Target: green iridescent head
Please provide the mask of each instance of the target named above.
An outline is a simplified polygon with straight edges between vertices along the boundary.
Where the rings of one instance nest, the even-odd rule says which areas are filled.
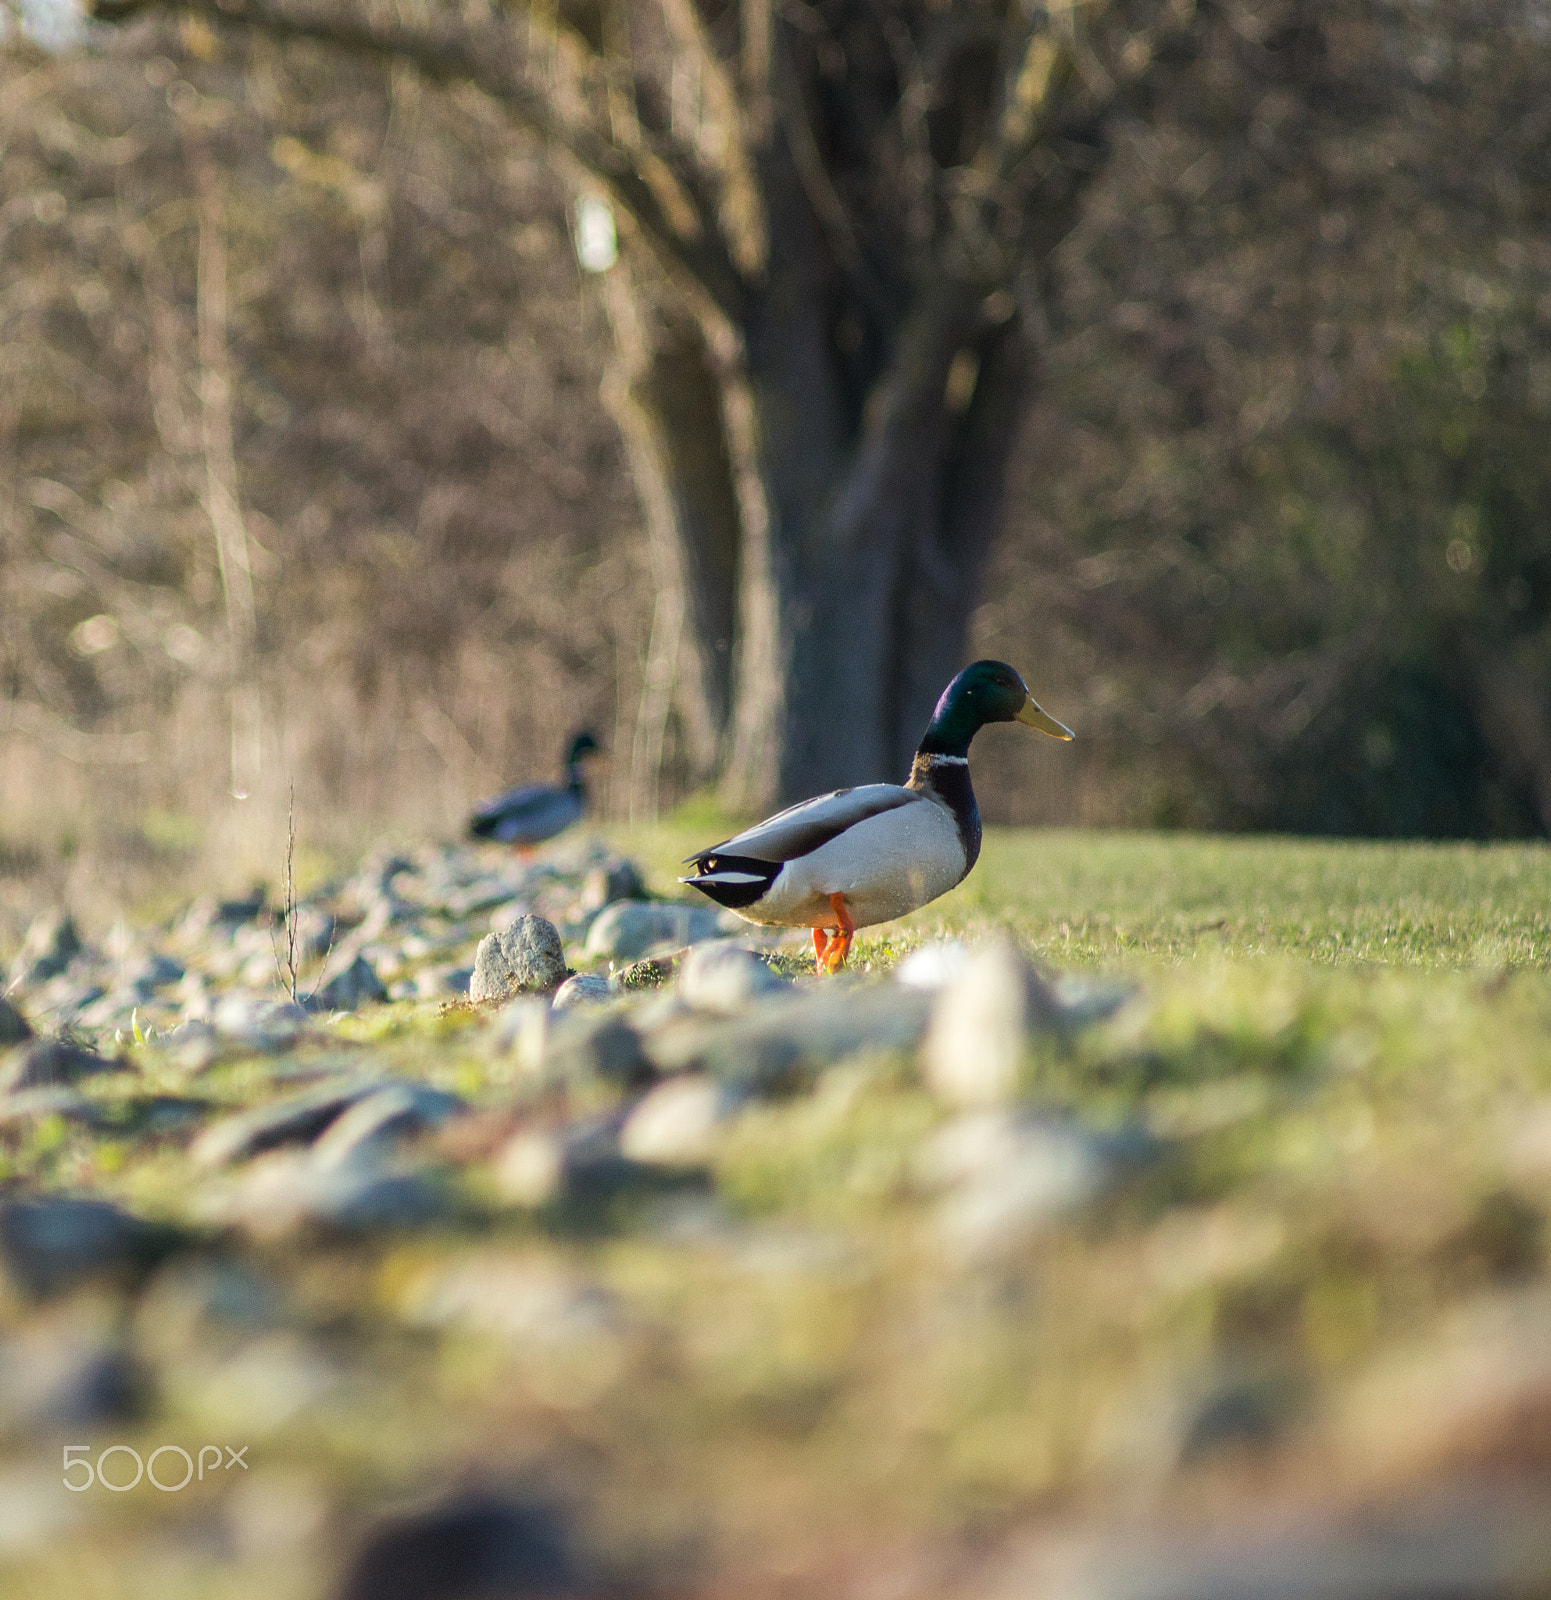
[[[918,749],[925,754],[966,756],[970,742],[981,727],[990,722],[1020,721],[1062,741],[1074,738],[1071,732],[1036,705],[1019,673],[1006,663],[993,660],[980,660],[962,670],[945,689]]]

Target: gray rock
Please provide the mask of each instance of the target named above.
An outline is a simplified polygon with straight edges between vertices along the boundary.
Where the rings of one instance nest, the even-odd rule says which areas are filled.
[[[598,974],[580,973],[567,979],[555,993],[552,1004],[555,1010],[560,1011],[575,1006],[604,1002],[615,997],[616,993],[607,979]]]
[[[1139,992],[1136,985],[1122,980],[1098,978],[1079,973],[1062,973],[1050,980],[1048,987],[1056,1008],[1056,1024],[1066,1031],[1074,1031],[1108,1019]]]
[[[31,987],[62,973],[83,949],[76,925],[67,911],[56,910],[40,914],[29,927],[21,949],[12,965],[10,976],[12,984]]]
[[[23,1331],[0,1345],[0,1429],[29,1431],[78,1427],[128,1418],[133,1412],[143,1387],[141,1376],[124,1346],[86,1326],[56,1326],[52,1321]]]
[[[181,1134],[193,1123],[202,1119],[211,1109],[210,1102],[196,1098],[159,1094],[138,1097],[128,1103],[135,1118],[138,1132],[149,1137],[173,1136]]]
[[[1285,1433],[1305,1398],[1304,1386],[1288,1370],[1270,1369],[1223,1374],[1182,1417],[1177,1458],[1179,1465],[1192,1466],[1221,1453],[1264,1449],[1274,1444]]]
[[[95,1031],[104,1031],[111,1028],[122,1032],[128,1028],[132,1015],[146,1003],[146,996],[136,989],[122,989],[101,995],[91,1002],[78,1008],[72,1020],[72,1026]]]
[[[40,1039],[11,1052],[0,1067],[0,1094],[48,1086],[68,1086],[96,1074],[125,1070],[126,1062],[107,1058],[62,1039]]]
[[[1093,1199],[1111,1184],[1124,1148],[1068,1121],[999,1109],[967,1111],[937,1130],[921,1147],[915,1173],[925,1184],[949,1189],[938,1214],[943,1243],[957,1256],[978,1257],[1009,1248]]]
[[[282,962],[278,959],[274,950],[271,948],[255,952],[244,961],[235,974],[240,983],[253,990],[261,990],[271,984],[284,986],[286,978]]]
[[[684,959],[679,978],[680,994],[687,1005],[696,1010],[719,1015],[738,1015],[758,999],[791,990],[791,982],[774,972],[768,964],[748,950],[729,944],[705,943],[691,950]]]
[[[606,907],[591,924],[584,949],[589,958],[633,962],[658,945],[687,946],[718,935],[720,913],[713,908],[662,902],[619,901]]]
[[[79,1022],[94,1002],[99,1000],[107,993],[101,985],[89,980],[75,981],[65,975],[50,982],[39,994],[39,1011],[47,1012],[58,1027],[67,1028]]]
[[[673,1168],[702,1166],[712,1153],[716,1131],[734,1115],[743,1098],[720,1082],[696,1075],[681,1075],[663,1082],[647,1093],[629,1115],[618,1138],[622,1155],[643,1164]]]
[[[651,1080],[655,1073],[643,1050],[641,1038],[623,1017],[612,1011],[605,1012],[593,1007],[575,1007],[552,1018],[545,1032],[538,1074],[544,1082],[579,1084],[600,1082],[627,1089]],[[525,1061],[530,1073],[534,1063]]]
[[[588,874],[583,886],[580,904],[584,912],[598,911],[611,904],[622,901],[640,901],[648,899],[648,892],[639,870],[631,860],[621,858],[593,868]]]
[[[353,1011],[368,1003],[381,1003],[388,998],[387,990],[370,964],[361,953],[357,953],[351,963],[318,988],[308,1001],[309,1009],[329,1011]]]
[[[461,1097],[414,1082],[393,1083],[347,1107],[323,1132],[312,1149],[314,1164],[326,1169],[357,1158],[366,1150],[378,1155],[403,1138],[437,1126],[466,1107]]]
[[[504,999],[516,994],[552,992],[567,978],[561,935],[552,924],[539,916],[524,916],[500,932],[487,935],[478,945],[469,988],[470,999],[477,1001]]]
[[[644,1052],[658,1072],[665,1075],[692,1069],[704,1071],[753,1093],[795,1086],[828,1065],[865,1050],[897,1051],[915,1049],[926,1027],[930,997],[889,984],[861,984],[837,981],[760,1001],[739,1017],[726,1019],[691,1015],[668,1019],[644,1038]]]
[[[0,998],[0,1047],[8,1047],[25,1041],[33,1036],[32,1029],[20,1012],[5,999]]]
[[[397,881],[400,877],[415,874],[415,863],[403,855],[388,855],[365,863],[344,891],[344,899],[354,902],[361,915],[360,925],[356,930],[357,937],[363,940],[377,937],[390,928],[413,922],[423,914],[425,908],[400,893]]]
[[[217,1123],[205,1130],[190,1149],[191,1160],[207,1168],[229,1165],[282,1144],[311,1142],[349,1107],[387,1087],[384,1079],[374,1076],[335,1078],[310,1090],[267,1105],[259,1106]]]
[[[427,1000],[452,995],[467,995],[472,972],[472,967],[437,964],[423,968],[411,978],[401,980],[389,989],[390,998]]]
[[[309,959],[321,959],[327,956],[334,944],[338,930],[336,920],[332,913],[318,905],[302,904],[295,907],[292,914],[294,922],[299,955]],[[277,929],[277,942],[285,942],[285,929]]]
[[[490,1033],[490,1045],[497,1056],[514,1052],[521,1075],[537,1081],[542,1079],[549,1036],[556,1020],[549,999],[541,996],[527,996],[516,999],[503,1006],[494,1018]]]
[[[536,1344],[573,1348],[579,1340],[617,1331],[626,1320],[625,1307],[608,1289],[549,1260],[484,1250],[437,1263],[411,1283],[402,1302],[405,1319],[419,1326],[463,1328],[508,1339],[531,1349]]]
[[[935,991],[963,974],[972,959],[972,949],[960,940],[948,939],[925,944],[908,954],[895,969],[895,980],[908,987]]]
[[[534,1088],[604,1083],[629,1088],[649,1080],[653,1074],[637,1032],[618,1012],[589,1005],[556,1010],[542,998],[528,997],[510,1003],[496,1015],[492,1042],[497,1053],[514,1052],[521,1077]]]
[[[636,1168],[619,1152],[619,1117],[610,1114],[561,1126],[524,1128],[514,1135],[497,1157],[494,1174],[498,1191],[504,1198],[524,1207],[536,1208],[607,1192],[621,1183]]]
[[[442,1191],[421,1173],[388,1168],[366,1151],[327,1167],[317,1162],[310,1153],[277,1151],[261,1158],[232,1190],[207,1198],[204,1210],[209,1221],[238,1226],[256,1238],[274,1240],[305,1231],[357,1233],[412,1227],[434,1218],[446,1208]]]
[[[152,1231],[130,1214],[105,1201],[56,1196],[0,1202],[0,1258],[10,1279],[28,1294],[47,1295],[85,1279],[129,1265]]]
[[[465,885],[447,888],[440,896],[441,906],[449,916],[461,919],[477,915],[508,904],[521,892],[519,886],[510,881],[496,877],[486,877]]]
[[[0,1096],[0,1127],[24,1125],[52,1116],[89,1125],[98,1124],[101,1119],[96,1107],[74,1089],[61,1086],[28,1088]]]
[[[372,1529],[351,1557],[329,1600],[455,1600],[476,1595],[582,1600],[618,1591],[573,1554],[568,1529],[560,1513],[548,1505],[466,1492],[431,1507],[386,1519]]]
[[[252,992],[234,991],[223,995],[216,1001],[209,1020],[216,1031],[225,1038],[250,1050],[267,1051],[282,1049],[294,1042],[309,1020],[307,1012],[295,1003]]]
[[[248,895],[230,899],[202,898],[191,905],[178,923],[178,932],[187,937],[197,938],[214,931],[230,933],[241,926],[255,922],[265,910],[267,891],[263,886],[255,886]]]
[[[961,969],[936,990],[930,1025],[923,1048],[923,1071],[928,1087],[946,1103],[968,1106],[999,1104],[1018,1094],[1030,1034],[1036,1026],[1051,1024],[1057,1009],[1048,989],[1011,945],[999,941],[974,950]]]
[[[161,953],[147,953],[122,965],[120,980],[142,1003],[161,989],[180,980],[185,974],[185,967],[174,958]]]
[[[284,1323],[287,1307],[278,1286],[252,1269],[224,1260],[184,1256],[174,1256],[153,1278],[135,1311],[135,1345],[148,1351],[153,1361],[170,1365],[195,1354],[207,1359],[212,1351],[236,1347]]]
[[[223,1038],[209,1022],[195,1019],[186,1021],[176,1026],[160,1037],[159,1044],[180,1067],[187,1071],[197,1073],[205,1070],[219,1060],[223,1046]]]

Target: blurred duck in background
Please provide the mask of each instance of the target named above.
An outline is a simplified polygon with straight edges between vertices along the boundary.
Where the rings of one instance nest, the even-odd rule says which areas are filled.
[[[584,816],[588,803],[583,764],[600,753],[600,745],[590,731],[582,730],[573,735],[565,763],[564,780],[558,784],[531,783],[513,788],[479,806],[469,821],[471,837],[514,845],[522,856],[530,854],[537,845],[559,834]]]
[[[753,923],[812,928],[817,969],[834,972],[844,965],[856,929],[901,917],[947,892],[966,877],[981,851],[981,824],[968,770],[968,748],[975,734],[988,722],[1017,721],[1066,742],[1074,735],[1036,705],[1019,673],[1006,663],[984,659],[962,670],[945,689],[918,749],[905,785],[874,784],[844,789],[800,803],[691,858],[696,872],[681,879]]]

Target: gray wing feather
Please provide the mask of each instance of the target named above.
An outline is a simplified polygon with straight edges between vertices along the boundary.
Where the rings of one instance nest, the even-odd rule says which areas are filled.
[[[801,803],[782,811],[690,860],[725,854],[769,862],[785,862],[807,855],[847,830],[868,819],[906,805],[931,802],[915,791],[891,784],[875,784],[840,790]]]
[[[579,819],[583,811],[582,798],[570,790],[534,785],[510,792],[485,805],[475,817],[481,833],[505,843],[538,842],[553,836]]]

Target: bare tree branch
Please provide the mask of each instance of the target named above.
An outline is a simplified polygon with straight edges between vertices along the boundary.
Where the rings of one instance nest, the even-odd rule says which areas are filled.
[[[588,117],[589,93],[581,44],[572,36],[547,32],[530,11],[528,33],[548,45],[542,65],[550,80],[542,89],[532,80],[544,76],[509,19],[472,21],[461,16],[434,19],[422,27],[340,11],[314,0],[177,0],[174,9],[213,22],[248,28],[281,39],[307,39],[359,55],[405,60],[431,81],[470,83],[555,144],[609,194],[671,276],[692,279],[726,315],[735,316],[744,295],[739,273],[713,230],[707,228],[694,200],[694,188],[669,141],[646,139],[640,148],[623,148]],[[159,0],[96,0],[92,15],[99,20],[116,23],[158,7]],[[605,74],[595,73],[603,123],[607,121]]]
[[[745,275],[757,275],[764,267],[768,246],[768,224],[750,154],[744,115],[733,84],[712,45],[693,0],[660,0],[668,31],[679,51],[693,63],[699,76],[702,98],[710,113],[712,136],[698,141],[701,154],[712,162],[719,178],[722,192],[718,218],[733,261]]]
[[[256,611],[247,530],[238,489],[227,342],[228,302],[225,224],[218,180],[207,151],[196,132],[189,131],[186,142],[199,196],[199,235],[196,304],[200,410],[200,446],[205,470],[203,500],[215,541],[227,622],[230,717],[230,781],[232,796],[241,799],[252,793],[259,775],[262,745],[261,710],[256,679]]]

